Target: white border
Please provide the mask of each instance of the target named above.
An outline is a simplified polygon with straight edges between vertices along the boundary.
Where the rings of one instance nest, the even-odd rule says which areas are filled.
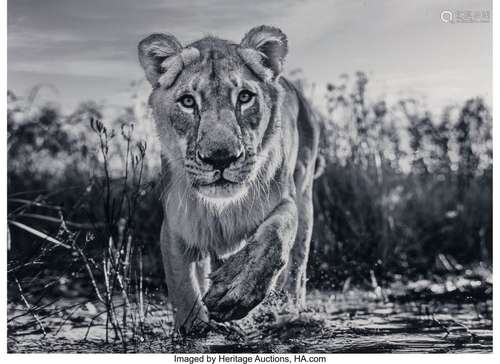
[[[0,172],[1,195],[0,202],[0,256],[1,276],[0,281],[1,303],[1,307],[0,313],[2,329],[1,340],[1,348],[2,352],[6,352],[7,348],[7,319],[6,315],[7,291],[7,269],[6,265],[7,261],[7,245],[6,243],[7,229],[7,139],[6,135],[7,131],[7,70],[7,2],[1,2],[0,9],[0,66],[1,70],[0,83],[1,104],[0,117],[1,124],[0,135],[0,161],[1,165]]]
[[[500,19],[500,8],[497,0],[496,5],[492,3],[493,11],[492,19],[493,23],[493,88],[492,93],[493,107],[493,159],[494,163],[493,172],[493,263],[493,276],[494,280],[493,297],[493,347],[494,357],[498,356],[498,351],[494,343],[498,343],[498,333],[495,329],[496,325],[496,317],[499,311],[499,294],[496,288],[498,283],[498,268],[495,269],[495,264],[498,264],[498,247],[495,247],[495,242],[498,242],[499,238],[500,219],[498,213],[500,207],[500,203],[498,191],[500,178],[500,171],[497,163],[495,163],[498,157],[500,149],[500,145],[498,142],[500,139],[500,130],[497,124],[500,117],[500,100],[498,91],[500,86],[500,73],[499,69],[500,63],[500,22],[495,19]]]

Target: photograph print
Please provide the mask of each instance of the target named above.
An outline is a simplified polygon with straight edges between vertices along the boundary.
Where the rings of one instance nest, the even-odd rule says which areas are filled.
[[[220,354],[237,363],[237,354],[434,353],[491,353],[493,349],[493,283],[492,0],[349,1],[345,0],[192,0],[7,0],[7,176],[6,203],[7,353],[162,353],[177,354]],[[293,355],[273,358],[293,362]]]

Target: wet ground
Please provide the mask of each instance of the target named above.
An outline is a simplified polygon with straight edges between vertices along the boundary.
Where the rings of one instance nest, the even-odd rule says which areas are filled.
[[[241,353],[367,353],[400,352],[437,353],[492,352],[492,283],[480,280],[455,278],[438,283],[423,280],[388,289],[359,290],[351,289],[340,292],[325,292],[313,291],[309,294],[307,309],[300,313],[291,311],[276,301],[259,308],[248,318],[229,326],[213,326],[211,331],[205,337],[184,339],[172,333],[172,313],[161,300],[151,301],[146,308],[144,326],[133,334],[129,329],[127,345],[114,341],[112,330],[108,330],[108,343],[106,343],[105,314],[101,314],[102,308],[79,298],[66,299],[53,304],[47,303],[45,308],[37,311],[38,323],[32,315],[25,314],[25,310],[21,304],[8,304],[8,352],[114,352]]]

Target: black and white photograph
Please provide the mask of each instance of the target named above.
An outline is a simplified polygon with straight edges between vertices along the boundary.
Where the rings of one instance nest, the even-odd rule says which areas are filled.
[[[5,170],[4,271],[6,355],[27,353],[164,354],[176,363],[327,363],[337,359],[327,354],[424,353],[456,354],[493,352],[493,0],[186,0],[7,0],[6,5],[6,109],[4,122]]]

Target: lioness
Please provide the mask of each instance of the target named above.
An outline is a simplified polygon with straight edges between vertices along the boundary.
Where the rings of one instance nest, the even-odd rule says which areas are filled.
[[[285,291],[299,305],[305,304],[306,269],[313,222],[312,188],[318,154],[319,128],[307,102],[297,89],[281,75],[287,50],[287,38],[279,28],[260,26],[250,30],[239,44],[213,37],[206,37],[185,47],[173,36],[168,34],[152,34],[138,44],[140,62],[153,89],[149,99],[161,143],[164,217],[161,233],[161,247],[169,297],[175,309],[176,328],[183,332],[189,332],[200,323],[210,320],[225,321],[242,318],[263,299],[272,288]]]

